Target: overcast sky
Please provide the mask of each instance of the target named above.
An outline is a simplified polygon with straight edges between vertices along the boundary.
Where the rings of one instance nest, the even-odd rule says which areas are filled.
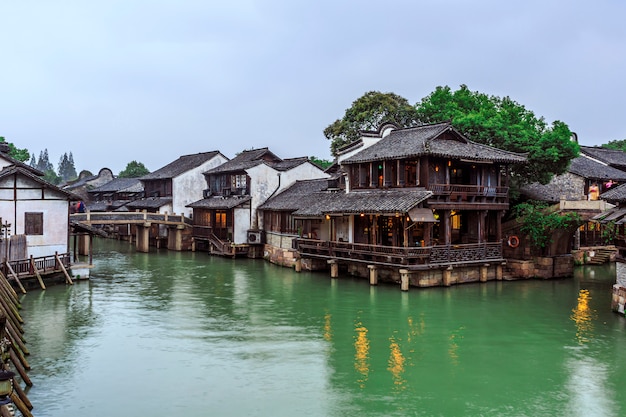
[[[626,0],[530,0],[522,1],[482,0],[333,1],[266,0],[169,0],[7,0],[0,2],[0,136],[37,156],[46,147],[55,169],[63,153],[72,152],[77,170],[97,171],[106,166],[116,174],[134,159],[153,171],[186,154],[217,150],[230,158],[244,149],[267,147],[282,158],[308,156],[330,159],[329,143],[322,130],[345,113],[354,101],[368,91],[393,92],[415,104],[439,86],[448,85],[455,91],[462,84],[489,95],[508,96],[550,123],[557,120],[567,123],[583,145],[595,145],[626,138]]]

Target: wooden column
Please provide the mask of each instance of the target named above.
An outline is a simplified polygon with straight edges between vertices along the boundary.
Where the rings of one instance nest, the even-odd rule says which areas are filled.
[[[85,256],[90,254],[90,244],[91,242],[88,234],[81,234],[77,236],[78,238],[78,251],[79,255],[83,255]]]
[[[142,225],[137,225],[136,231],[137,233],[136,244],[136,248],[138,252],[142,252],[147,253],[149,252],[149,239],[151,223],[145,223]]]

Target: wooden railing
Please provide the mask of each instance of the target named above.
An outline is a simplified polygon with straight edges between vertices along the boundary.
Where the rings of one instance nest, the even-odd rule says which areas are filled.
[[[34,264],[37,270],[41,274],[46,274],[52,272],[63,271],[54,254],[42,257],[32,258]],[[8,262],[11,268],[19,277],[35,275],[35,271],[32,266],[31,262],[31,258],[9,261]],[[70,268],[70,253],[65,253],[63,254],[57,254],[59,259],[65,268]],[[9,269],[6,264],[2,263],[2,270],[6,277],[10,277]]]
[[[297,238],[296,243],[301,256],[308,257],[335,259],[343,259],[356,262],[383,264],[391,266],[441,265],[493,261],[502,260],[502,244],[497,242],[451,245],[439,245],[427,247],[398,247],[318,240]]]
[[[507,198],[509,188],[500,186],[467,185],[457,184],[429,184],[427,187],[428,190],[433,192],[433,195],[438,196],[450,196],[451,200],[459,199],[464,200],[469,199],[475,199],[476,197],[495,198]]]

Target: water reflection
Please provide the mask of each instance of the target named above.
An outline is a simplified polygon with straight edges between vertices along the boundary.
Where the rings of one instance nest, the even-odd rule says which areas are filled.
[[[404,389],[404,385],[406,381],[403,376],[405,369],[405,358],[401,351],[400,347],[397,340],[393,336],[389,338],[390,343],[389,347],[390,351],[390,355],[388,363],[388,369],[392,375],[393,383],[397,388]]]
[[[369,357],[370,344],[367,336],[368,330],[363,326],[361,322],[357,322],[355,325],[355,331],[356,333],[354,345],[355,349],[355,370],[360,374],[357,381],[362,389],[363,389],[369,377],[370,366]]]
[[[590,291],[586,289],[580,289],[576,306],[572,311],[570,317],[574,322],[576,326],[576,337],[579,344],[589,343],[591,336],[592,338],[593,326],[594,326],[593,321],[595,313],[590,307],[590,299],[591,301]]]
[[[28,294],[22,305],[35,386],[29,393],[39,417],[74,415],[104,417],[110,414],[111,397],[123,415],[254,416],[472,416],[626,415],[626,402],[619,389],[626,385],[626,319],[609,312],[611,277],[601,268],[570,279],[549,281],[495,282],[401,292],[397,286],[369,286],[366,279],[329,279],[327,274],[299,273],[258,261],[223,259],[200,254],[162,252],[148,255],[121,251],[111,243],[113,249],[95,256],[101,260],[92,271],[93,280],[71,287],[58,287]],[[162,384],[163,374],[173,378],[174,384]]]

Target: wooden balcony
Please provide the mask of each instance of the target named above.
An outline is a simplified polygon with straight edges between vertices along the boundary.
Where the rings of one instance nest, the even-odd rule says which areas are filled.
[[[372,264],[411,269],[425,269],[450,265],[455,265],[491,262],[502,262],[502,244],[497,242],[451,245],[439,245],[427,247],[397,247],[307,239],[298,238],[296,242],[298,251],[302,257],[342,260],[352,262]]]
[[[452,209],[467,208],[472,208],[478,205],[485,209],[493,209],[508,208],[508,187],[496,187],[477,185],[451,184],[428,184],[427,189],[433,193],[433,197],[428,203],[434,208],[448,208]]]

